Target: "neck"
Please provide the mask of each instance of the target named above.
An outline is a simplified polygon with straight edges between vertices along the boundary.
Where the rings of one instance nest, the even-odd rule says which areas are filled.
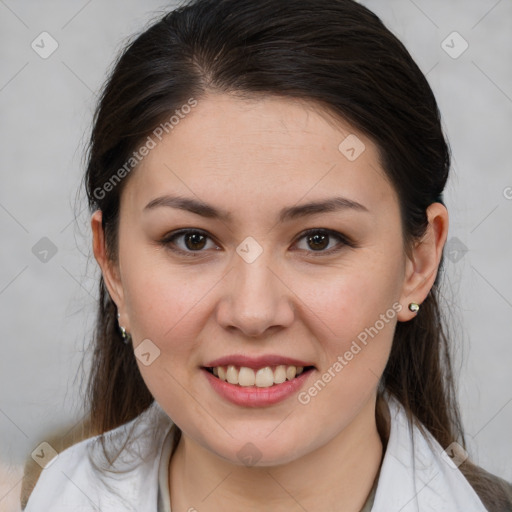
[[[383,453],[383,445],[377,429],[375,417],[375,396],[363,408],[350,425],[323,446],[287,464],[268,467],[245,467],[232,464],[218,457],[182,434],[180,441],[170,461],[169,474],[171,509],[176,512],[197,510],[210,512],[259,511],[263,509],[281,512],[292,510],[329,510],[339,512],[359,512],[366,501],[380,467]]]

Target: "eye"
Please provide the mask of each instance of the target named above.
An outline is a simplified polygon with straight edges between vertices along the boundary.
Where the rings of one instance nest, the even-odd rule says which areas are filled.
[[[176,252],[185,253],[203,252],[204,249],[212,248],[218,250],[218,246],[214,244],[209,235],[199,230],[192,230],[182,230],[171,233],[161,240],[161,244],[170,249]],[[209,240],[212,246],[208,247],[208,242]]]
[[[195,256],[199,253],[205,252],[206,249],[221,250],[213,241],[211,237],[203,231],[195,229],[183,229],[169,234],[160,241],[161,245],[175,252],[189,256]],[[315,228],[303,232],[297,240],[300,241],[305,240],[306,247],[299,247],[299,250],[303,250],[317,256],[332,254],[340,250],[345,246],[355,247],[354,243],[346,236],[338,232],[332,230]],[[339,243],[333,245],[333,239]]]
[[[299,240],[305,240],[306,247],[299,247],[299,249],[304,250],[308,252],[319,253],[318,255],[330,254],[339,251],[344,246],[354,247],[353,243],[344,235],[335,231],[324,229],[315,229],[306,230],[300,237]],[[331,245],[332,239],[338,240],[338,244],[333,246]]]

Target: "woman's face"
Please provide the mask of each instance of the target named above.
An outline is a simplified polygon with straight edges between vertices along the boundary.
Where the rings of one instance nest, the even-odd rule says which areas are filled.
[[[291,461],[321,447],[364,418],[372,418],[376,390],[388,357],[397,320],[413,317],[406,304],[421,297],[407,296],[408,259],[404,255],[398,199],[379,164],[376,145],[348,125],[329,123],[312,105],[268,97],[257,101],[242,100],[226,95],[211,95],[201,100],[146,156],[126,184],[122,194],[119,230],[119,266],[107,283],[121,313],[121,323],[131,333],[141,374],[156,400],[190,440],[220,457],[241,465],[248,458],[270,466]],[[305,366],[302,374],[293,379],[294,367]],[[224,372],[223,367],[232,383],[221,381]]]

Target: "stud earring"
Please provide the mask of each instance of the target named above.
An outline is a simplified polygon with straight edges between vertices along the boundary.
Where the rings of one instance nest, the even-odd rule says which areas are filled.
[[[131,339],[131,337],[129,333],[127,333],[126,329],[122,326],[119,323],[120,315],[118,312],[117,316],[119,327],[120,332],[123,339],[123,342],[126,344],[130,343]]]
[[[419,304],[413,302],[408,305],[408,309],[412,312],[416,313],[418,312],[420,308]]]

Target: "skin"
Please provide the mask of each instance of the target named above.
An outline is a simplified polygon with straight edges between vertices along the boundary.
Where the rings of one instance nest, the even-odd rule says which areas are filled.
[[[444,206],[436,202],[428,208],[429,227],[425,237],[414,246],[409,257],[404,253],[398,199],[379,164],[377,148],[372,141],[343,121],[335,123],[314,104],[270,97],[250,101],[223,94],[209,94],[151,151],[129,178],[121,197],[118,262],[111,262],[106,257],[100,210],[91,219],[94,253],[121,316],[120,322],[132,336],[134,348],[148,338],[162,351],[150,366],[138,365],[150,392],[184,433],[169,466],[172,511],[228,511],[287,510],[359,511],[367,498],[382,459],[382,443],[375,426],[376,389],[388,358],[397,321],[410,321],[416,314],[407,309],[410,302],[422,303],[434,283],[448,229],[448,215]],[[227,402],[212,389],[199,367],[214,359],[231,354],[278,354],[310,361],[315,367],[303,389],[308,389],[347,350],[360,332],[374,324],[396,302],[402,310],[305,406],[294,396],[271,406],[256,408],[241,407]],[[369,211],[349,209],[315,214],[279,223],[278,214],[282,208],[330,198],[337,195],[362,203]],[[233,215],[230,221],[202,217],[192,212],[163,206],[143,211],[148,202],[167,193],[198,199]],[[165,235],[182,228],[200,229],[210,236],[192,256],[179,255],[159,242]],[[357,243],[353,248],[331,237],[323,250],[300,234],[310,228],[336,230]],[[337,148],[348,134],[355,134],[365,145],[365,151],[351,162]],[[264,251],[253,263],[247,263],[235,250],[248,235],[254,238]],[[254,467],[245,467],[236,455],[249,441],[255,445],[261,457]],[[175,246],[193,253],[183,236],[175,240]],[[329,255],[321,254],[335,246],[340,250]]]

